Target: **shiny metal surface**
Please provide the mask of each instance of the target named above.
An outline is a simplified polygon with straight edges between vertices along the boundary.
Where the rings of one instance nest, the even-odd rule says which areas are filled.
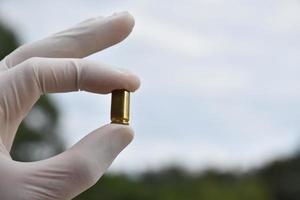
[[[127,125],[129,124],[129,119],[130,101],[130,92],[129,92],[126,90],[115,90],[112,92],[111,105],[111,123],[115,123]]]

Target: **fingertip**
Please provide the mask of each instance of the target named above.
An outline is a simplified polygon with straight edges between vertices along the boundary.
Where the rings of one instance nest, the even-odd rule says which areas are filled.
[[[131,32],[135,24],[135,22],[134,18],[129,12],[125,11],[114,15],[111,17],[111,20],[115,35],[115,42],[119,42],[125,39]]]
[[[131,14],[127,11],[125,12],[124,13],[125,17],[124,17],[126,20],[126,24],[127,24],[129,29],[132,30],[135,25],[135,20],[132,14]]]
[[[139,77],[138,76],[131,73],[132,74],[127,74],[127,80],[128,78],[127,84],[127,88],[125,89],[127,89],[131,92],[135,92],[140,86],[141,82]]]
[[[140,87],[141,83],[141,81],[139,77],[131,72],[130,70],[121,68],[118,68],[118,70],[123,74],[121,75],[125,78],[124,79],[125,86],[121,86],[125,88],[118,88],[121,89],[126,89],[130,91],[130,92],[134,92],[135,91]]]
[[[124,145],[120,145],[126,147],[133,139],[134,137],[134,132],[132,128],[130,126],[126,125],[119,124],[113,123],[109,123],[111,124],[108,124],[104,127],[110,129],[110,131],[109,131],[112,137],[114,137],[115,141],[118,141]]]
[[[141,85],[141,81],[139,77],[134,75],[135,77],[136,78],[132,81],[134,81],[133,86],[133,92],[134,92],[139,89]]]
[[[134,15],[131,15],[128,11],[125,11],[117,13],[113,15],[112,14],[112,19],[116,19],[118,22],[119,23],[123,25],[123,26],[127,28],[127,30],[131,30],[134,26],[135,24],[135,20],[133,16]]]

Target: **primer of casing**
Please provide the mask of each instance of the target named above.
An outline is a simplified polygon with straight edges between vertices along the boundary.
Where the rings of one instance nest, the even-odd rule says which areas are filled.
[[[111,123],[114,123],[128,125],[129,123],[129,119],[130,101],[130,92],[126,90],[122,89],[123,90],[116,90],[112,91],[111,106]]]

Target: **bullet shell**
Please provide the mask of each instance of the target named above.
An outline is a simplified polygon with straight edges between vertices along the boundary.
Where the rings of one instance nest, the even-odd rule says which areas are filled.
[[[112,90],[111,107],[111,123],[114,123],[128,125],[129,123],[129,118],[130,100],[130,92],[126,90],[114,90],[113,92]]]

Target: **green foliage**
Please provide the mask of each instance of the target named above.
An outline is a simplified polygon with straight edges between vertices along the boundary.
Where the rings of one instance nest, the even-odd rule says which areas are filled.
[[[264,179],[270,187],[270,188],[275,199],[282,200],[280,199],[289,200],[300,200],[300,153],[292,157],[287,159],[283,159],[275,162],[265,167],[259,172]]]
[[[208,171],[197,174],[190,174],[179,168],[172,167],[166,170],[155,172],[146,172],[137,177],[133,178],[123,175],[106,175],[94,186],[90,189],[76,198],[74,200],[81,200],[88,199],[92,200],[101,199],[109,200],[126,199],[135,200],[139,199],[148,200],[214,200],[218,199],[227,200],[293,200],[300,200],[300,153],[291,158],[272,163],[256,171],[246,174],[237,174],[233,172],[221,173],[217,171]]]
[[[218,199],[227,200],[254,200],[271,200],[270,194],[268,191],[268,187],[261,178],[254,176],[250,176],[246,175],[242,176],[238,176],[230,173],[224,174],[215,171],[211,171],[192,175],[179,168],[169,168],[169,169],[156,172],[147,172],[136,178],[132,178],[122,175],[111,175],[105,176],[93,187],[76,198],[75,200],[87,199],[92,200],[100,199],[111,200],[123,199],[121,200],[136,200],[140,199],[147,200],[214,200]]]
[[[0,24],[0,59],[1,60],[7,55],[11,52],[18,46],[18,42],[15,35],[8,29],[2,25]]]

